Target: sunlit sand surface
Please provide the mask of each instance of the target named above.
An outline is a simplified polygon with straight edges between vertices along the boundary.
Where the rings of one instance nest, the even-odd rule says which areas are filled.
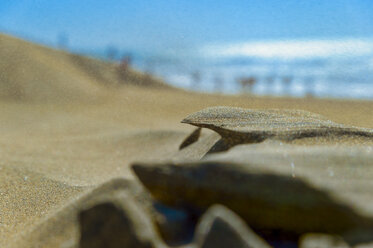
[[[213,132],[202,131],[203,143],[190,145],[184,149],[191,149],[183,154],[178,147],[195,128],[179,122],[189,115],[210,106],[228,106],[252,109],[292,109],[308,111],[322,115],[326,119],[343,125],[373,129],[373,102],[369,101],[302,98],[286,98],[243,96],[230,96],[193,93],[165,86],[160,80],[154,79],[135,71],[130,71],[130,76],[125,80],[116,78],[115,65],[73,55],[34,45],[5,36],[0,36],[0,205],[0,247],[74,247],[79,239],[77,214],[98,191],[109,193],[137,181],[129,165],[138,162],[160,162],[175,159],[200,159],[218,137]],[[350,136],[344,140],[344,146],[372,146],[361,141],[359,137]],[[278,154],[264,151],[259,151],[267,160]],[[322,143],[330,147],[339,140]],[[228,159],[236,154],[232,149],[232,154],[223,158]],[[215,135],[210,141],[206,140],[210,135]],[[110,185],[102,190],[101,184]],[[291,145],[298,145],[295,139]],[[364,213],[372,211],[364,208]],[[333,173],[338,176],[337,168]],[[268,145],[268,151],[274,147]],[[112,181],[119,178],[124,181]],[[351,203],[352,198],[345,197]],[[324,186],[321,182],[313,183]],[[363,161],[371,165],[371,161]],[[295,164],[302,163],[301,159]]]

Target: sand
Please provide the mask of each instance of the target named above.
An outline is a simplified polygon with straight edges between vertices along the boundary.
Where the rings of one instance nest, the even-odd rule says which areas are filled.
[[[74,216],[80,207],[72,207],[83,203],[82,199],[103,183],[108,183],[117,178],[131,180],[135,178],[129,166],[136,161],[164,161],[180,154],[179,146],[196,128],[179,122],[190,114],[211,106],[229,106],[256,109],[298,109],[320,114],[329,120],[346,125],[368,128],[373,128],[373,102],[369,101],[302,98],[288,98],[241,96],[229,96],[194,93],[158,85],[155,79],[150,86],[139,83],[150,79],[140,73],[134,72],[138,81],[131,81],[118,87],[118,79],[113,76],[114,65],[78,56],[79,64],[68,53],[38,46],[5,36],[0,36],[0,127],[0,247],[73,247],[78,238],[76,219],[65,216]],[[60,226],[69,227],[67,231],[61,232]],[[190,156],[197,158],[201,155],[197,152]],[[355,140],[351,139],[351,145],[355,145]]]

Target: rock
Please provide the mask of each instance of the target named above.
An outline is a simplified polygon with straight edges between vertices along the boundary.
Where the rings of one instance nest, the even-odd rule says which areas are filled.
[[[80,242],[80,248],[99,248],[103,247],[107,248],[122,247],[134,247],[143,248],[164,247],[162,243],[159,239],[156,233],[153,225],[145,210],[139,205],[135,201],[126,191],[121,191],[108,198],[102,197],[101,203],[97,203],[92,207],[82,211],[79,215],[79,221],[81,233]]]
[[[280,230],[286,232],[300,234],[310,232],[321,232],[343,234],[356,229],[367,230],[371,231],[373,226],[373,203],[370,199],[368,192],[372,191],[369,178],[373,178],[373,152],[359,150],[351,153],[347,149],[307,147],[286,146],[287,152],[283,150],[276,151],[282,147],[275,145],[272,150],[267,144],[263,149],[257,147],[250,150],[251,146],[247,146],[239,152],[232,151],[218,155],[211,155],[202,161],[196,162],[153,164],[133,164],[133,170],[140,180],[156,199],[167,205],[178,207],[185,207],[199,211],[204,211],[213,204],[217,203],[227,206],[243,218],[249,225],[258,229]],[[360,175],[368,180],[359,181]],[[294,157],[295,165],[291,163],[291,156]],[[363,203],[369,204],[363,209]],[[289,153],[289,157],[283,157]]]
[[[241,248],[269,248],[270,246],[261,238],[254,233],[244,222],[240,217],[225,207],[220,205],[214,205],[203,215],[197,228],[195,242],[198,248],[224,248],[228,247]]]
[[[215,148],[220,141],[221,139],[220,135],[208,129],[202,129],[200,135],[199,139],[193,143],[187,146],[180,150],[172,156],[172,161],[198,160],[199,160],[204,157],[207,153],[210,153],[211,149],[215,149]]]
[[[278,175],[282,175],[294,177],[306,182],[312,187],[324,191],[335,201],[347,206],[364,219],[360,221],[357,230],[347,232],[342,234],[343,238],[351,245],[354,245],[373,241],[372,234],[371,221],[373,218],[373,200],[371,196],[373,193],[371,181],[373,177],[373,146],[357,146],[353,147],[339,146],[297,146],[270,142],[253,145],[239,145],[224,153],[215,154],[205,158],[205,161],[219,161],[222,163],[229,163],[248,164],[251,169],[266,172],[270,171]],[[369,227],[366,229],[367,222],[370,222]]]
[[[220,148],[214,150],[219,151],[226,150],[235,145],[239,144],[258,143],[268,139],[282,140],[283,142],[306,141],[311,138],[313,143],[324,143],[338,143],[353,136],[361,139],[361,142],[367,142],[373,145],[373,131],[368,129],[351,127],[346,126],[332,122],[319,115],[304,111],[298,110],[253,110],[240,108],[226,107],[210,107],[190,115],[181,122],[186,123],[199,127],[208,128],[215,131],[221,135],[222,140],[219,144]]]
[[[302,248],[350,248],[350,246],[344,241],[342,237],[334,235],[322,234],[305,234],[300,238],[299,247]]]
[[[156,212],[155,219],[161,235],[167,244],[174,246],[177,245],[183,245],[191,242],[193,235],[195,227],[195,218],[189,214],[186,210],[182,209],[178,209],[167,206],[160,203],[155,203],[154,206]]]
[[[197,142],[200,136],[201,132],[201,129],[203,128],[198,128],[196,129],[187,137],[186,138],[179,147],[180,150],[184,149],[186,147],[196,142],[196,140]]]
[[[85,192],[79,195],[62,207],[53,211],[53,214],[47,215],[30,230],[26,229],[22,232],[18,234],[20,238],[10,246],[15,247],[39,248],[54,247],[70,247],[70,245],[75,248],[79,246],[79,242],[80,234],[78,217],[80,212],[90,208],[104,201],[110,201],[111,197],[115,197],[118,192],[126,191],[138,203],[144,208],[149,211],[152,206],[151,198],[149,194],[138,180],[121,178],[117,178],[98,185],[93,185],[85,188]],[[51,188],[44,187],[49,190]],[[35,188],[37,191],[39,188]]]

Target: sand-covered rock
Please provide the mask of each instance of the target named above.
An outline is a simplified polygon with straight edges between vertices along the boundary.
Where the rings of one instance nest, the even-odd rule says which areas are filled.
[[[181,150],[190,145],[196,142],[199,138],[201,134],[201,129],[203,128],[196,128],[190,135],[186,137],[184,141],[180,144],[179,149]]]
[[[373,174],[373,153],[368,149],[358,149],[349,152],[349,148],[307,147],[298,147],[290,145],[278,150],[282,146],[270,144],[263,144],[251,150],[249,144],[238,151],[234,149],[229,152],[218,155],[212,155],[199,162],[194,162],[154,164],[135,164],[132,169],[142,182],[155,198],[166,204],[173,206],[192,208],[203,211],[213,204],[218,203],[225,205],[244,218],[250,226],[261,229],[280,230],[293,233],[320,232],[346,234],[354,232],[349,241],[368,239],[367,235],[373,226],[373,203],[370,198],[372,172]]]
[[[192,143],[187,146],[185,146],[180,150],[175,153],[171,156],[173,161],[198,160],[202,158],[207,154],[211,153],[217,149],[218,145],[222,140],[219,134],[210,130],[206,129],[202,129],[200,132],[200,137]],[[194,134],[196,130],[192,134],[187,137],[182,144],[187,140]]]
[[[269,248],[270,246],[261,238],[252,231],[244,222],[240,217],[225,207],[220,205],[215,205],[208,209],[208,210],[202,217],[196,231],[196,245],[200,248],[224,248],[228,247],[243,248]]]
[[[227,206],[244,218],[248,223],[260,228],[279,229],[295,232],[320,231],[342,232],[355,227],[361,222],[364,224],[363,218],[347,207],[334,201],[326,192],[315,189],[299,179],[270,173],[257,172],[250,170],[245,166],[229,163],[202,162],[187,164],[164,164],[147,166],[139,164],[132,166],[136,174],[152,194],[156,198],[164,203],[172,206],[194,208],[203,211],[216,202]]]
[[[279,176],[291,177],[295,180],[298,179],[306,183],[312,187],[326,192],[331,196],[333,200],[341,202],[351,207],[357,212],[364,216],[373,216],[373,200],[370,196],[372,189],[371,179],[373,176],[373,146],[358,146],[352,147],[346,146],[299,146],[282,144],[277,142],[265,142],[265,143],[254,145],[242,145],[234,147],[228,152],[212,155],[205,158],[206,162],[218,161],[224,164],[234,163],[239,164],[246,164],[246,167],[259,173],[273,173]]]
[[[122,191],[117,193],[104,201],[105,197],[100,201],[103,201],[83,211],[79,215],[79,220],[81,233],[80,244],[80,248],[96,248],[133,247],[144,248],[159,247],[160,240],[158,238],[149,216],[143,207],[136,203],[134,199],[126,192]]]
[[[339,236],[334,235],[320,234],[305,234],[300,238],[299,245],[300,248],[350,248],[351,246],[343,240],[343,238]]]
[[[153,216],[159,232],[164,241],[171,246],[183,245],[191,242],[193,236],[195,225],[195,218],[189,212],[184,209],[179,209],[164,205],[157,202],[154,205],[154,210],[155,214]]]
[[[46,214],[42,220],[35,222],[32,229],[24,229],[18,233],[18,238],[15,242],[7,243],[10,247],[38,248],[57,247],[78,247],[80,235],[78,215],[82,211],[88,209],[103,202],[109,202],[116,199],[117,195],[124,194],[129,196],[135,205],[140,205],[144,212],[151,215],[151,202],[148,196],[139,183],[133,180],[123,179],[114,179],[93,188],[91,187],[78,197],[66,202],[63,207]]]
[[[339,143],[347,140],[351,140],[351,137],[358,138],[360,144],[365,143],[373,144],[373,131],[368,129],[352,127],[346,126],[332,122],[317,114],[299,110],[285,110],[287,109],[278,110],[274,109],[270,110],[254,110],[241,108],[227,107],[210,107],[197,112],[187,117],[181,122],[204,128],[212,129],[221,135],[222,139],[215,151],[221,151],[226,150],[235,145],[249,143],[258,143],[268,139],[279,140],[285,142],[299,142],[300,140],[304,143]]]
[[[373,247],[373,243],[372,242],[359,244],[355,245],[350,245],[345,241],[344,241],[342,237],[335,235],[326,234],[314,233],[309,233],[311,234],[306,234],[301,237],[299,241],[299,248],[371,248]]]

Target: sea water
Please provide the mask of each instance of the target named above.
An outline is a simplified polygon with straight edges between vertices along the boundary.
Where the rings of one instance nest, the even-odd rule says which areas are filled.
[[[154,56],[151,73],[163,78],[167,82],[173,85],[191,90],[207,92],[218,92],[227,94],[248,93],[257,95],[290,96],[302,97],[304,96],[373,99],[373,39],[369,38],[351,39],[319,40],[295,40],[273,41],[262,41],[235,43],[206,45],[187,52],[173,53],[172,58],[158,60]],[[254,78],[255,82],[250,89],[243,89],[239,81],[245,78]]]

